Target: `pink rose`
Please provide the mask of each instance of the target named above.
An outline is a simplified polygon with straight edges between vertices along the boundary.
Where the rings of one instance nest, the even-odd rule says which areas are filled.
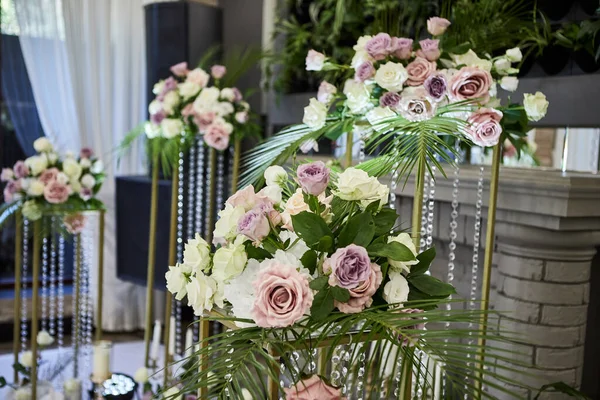
[[[257,326],[265,328],[290,326],[299,321],[309,310],[312,304],[313,296],[307,277],[299,272],[292,266],[273,262],[271,265],[260,271],[253,284],[256,296],[251,311],[252,316]]]
[[[19,160],[21,161],[17,161],[13,167],[14,174],[15,178],[23,178],[28,176],[30,172],[28,167],[27,166],[24,162],[24,161]]]
[[[0,176],[0,181],[5,182],[7,182],[13,179],[14,178],[14,174],[12,169],[8,168],[3,168],[1,173]]]
[[[92,149],[88,147],[85,147],[80,150],[80,158],[91,158],[93,155],[94,154]]]
[[[247,123],[249,119],[249,115],[247,111],[240,111],[235,114],[235,119],[238,123],[243,124]]]
[[[346,400],[346,397],[342,397],[341,389],[327,385],[317,374],[298,382],[295,386],[288,388],[284,388],[285,395],[287,400]]]
[[[389,107],[393,109],[397,107],[401,99],[401,97],[398,93],[392,92],[388,92],[381,96],[379,100],[381,108],[382,107]]]
[[[364,309],[372,304],[372,297],[375,293],[381,284],[383,279],[380,266],[374,263],[371,263],[371,272],[369,277],[355,288],[353,289],[349,289],[350,296],[351,296],[349,301],[345,303],[335,301],[336,306],[342,313],[357,313],[363,311]]]
[[[439,40],[435,39],[426,39],[419,42],[421,49],[420,54],[429,61],[434,61],[439,58],[441,53],[439,49]]]
[[[222,125],[216,124],[211,124],[206,130],[204,136],[204,140],[207,145],[215,149],[220,151],[224,150],[228,147],[229,143],[229,137],[230,135],[227,131]]]
[[[63,219],[63,223],[67,231],[72,234],[78,234],[82,232],[85,226],[86,219],[84,215],[79,213],[74,213],[76,214],[72,214],[66,215]]]
[[[348,289],[353,289],[358,287],[361,283],[369,278],[371,273],[371,262],[365,248],[352,244],[342,248],[340,248],[328,258],[324,261],[323,270],[326,273],[331,272],[328,283],[332,286],[337,286]]]
[[[175,76],[182,77],[188,74],[188,66],[187,62],[181,62],[179,63],[174,65],[170,67],[170,70]]]
[[[227,199],[226,203],[234,207],[241,206],[247,211],[252,209],[261,202],[261,198],[256,194],[253,185],[248,185],[243,189],[239,190]]]
[[[412,54],[413,48],[412,49],[413,43],[413,39],[403,38],[394,38],[393,43],[393,53],[395,57],[401,60],[405,60],[410,58]]]
[[[368,40],[365,46],[365,49],[370,56],[376,60],[383,60],[389,55],[392,48],[392,39],[389,34],[385,33],[379,33]]]
[[[215,65],[211,67],[211,75],[216,79],[221,79],[226,73],[226,67],[222,65]]]
[[[355,80],[359,82],[363,82],[370,78],[374,76],[376,71],[373,65],[370,61],[366,61],[359,65],[356,70],[355,75]]]
[[[330,177],[330,169],[326,167],[322,161],[318,161],[312,163],[300,165],[297,169],[297,177],[300,185],[305,192],[314,196],[318,196],[326,190]]]
[[[199,85],[203,88],[207,85],[210,78],[210,77],[203,69],[199,68],[196,68],[188,72],[186,80],[195,83]]]
[[[254,242],[261,242],[270,232],[270,226],[268,218],[262,210],[252,209],[254,210],[249,211],[239,220],[237,228],[238,232],[246,236]]]
[[[434,36],[438,36],[444,33],[449,26],[452,25],[450,21],[444,18],[437,17],[433,17],[428,19],[427,24],[427,29],[430,34]]]
[[[449,93],[453,100],[458,101],[473,99],[480,99],[480,102],[485,103],[490,99],[489,90],[493,81],[490,73],[477,67],[469,67],[465,66],[458,71],[451,79],[449,85]]]
[[[79,195],[84,201],[87,201],[92,198],[93,194],[93,190],[90,188],[85,188],[85,187],[81,189]]]
[[[234,87],[233,89],[232,87],[233,94],[234,92],[234,97],[233,101],[236,102],[240,102],[243,98],[241,91],[238,88]]]
[[[410,86],[418,86],[424,83],[424,82],[432,72],[436,71],[436,64],[425,59],[420,57],[416,57],[412,62],[407,65],[406,70],[408,74],[408,79],[406,83]]]
[[[329,104],[333,100],[335,95],[337,92],[337,88],[331,84],[326,81],[322,81],[318,89],[317,98],[318,101],[325,104]]]
[[[306,69],[308,71],[321,71],[324,65],[326,59],[325,55],[312,49],[310,49],[307,54],[305,61]]]
[[[266,188],[261,189],[257,194],[261,199],[259,203],[255,206],[253,210],[261,213],[265,215],[274,227],[275,226],[280,225],[282,221],[282,217],[279,211],[275,210],[273,206],[273,202],[268,198],[264,192]]]
[[[186,117],[193,116],[195,113],[193,106],[193,103],[189,103],[183,108],[181,112],[183,117]]]
[[[200,131],[203,131],[207,129],[213,122],[216,117],[216,113],[212,111],[208,111],[196,115],[194,119],[194,122],[197,126]]]
[[[502,130],[500,123],[503,116],[502,112],[499,111],[492,108],[481,108],[470,116],[467,121],[470,124],[467,130],[468,135],[473,142],[479,146],[488,147],[496,145],[498,143]]]
[[[20,189],[21,191],[21,182],[19,181],[9,181],[4,189],[3,194],[5,202],[11,202],[13,201],[15,196],[14,196]]]
[[[46,170],[45,170],[40,174],[39,179],[44,185],[47,185],[52,182],[55,181],[58,175],[59,171],[57,168],[50,168]]]
[[[66,202],[70,194],[69,186],[60,183],[57,181],[51,181],[44,189],[44,198],[50,203],[54,204],[58,204]]]
[[[164,82],[164,84],[161,92],[157,95],[156,99],[160,101],[163,101],[166,94],[173,90],[177,89],[177,81],[172,77],[168,77]]]
[[[427,97],[427,93],[424,88],[420,87],[418,88],[411,88],[413,91],[402,96],[398,109],[403,117],[410,121],[421,121],[430,119],[435,115],[436,107],[436,103],[432,102],[432,100]]]

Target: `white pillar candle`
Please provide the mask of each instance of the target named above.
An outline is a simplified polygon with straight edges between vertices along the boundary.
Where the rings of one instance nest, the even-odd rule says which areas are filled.
[[[168,354],[172,357],[175,353],[175,326],[176,322],[174,316],[170,316],[170,328],[169,333],[170,331],[169,337],[168,350]]]
[[[159,349],[160,345],[161,331],[161,326],[160,321],[156,320],[155,323],[153,333],[151,346],[149,358],[152,360],[158,360]]]
[[[93,362],[93,370],[92,374],[94,379],[99,381],[103,381],[109,378],[111,374],[110,369],[111,342],[102,340],[96,343],[94,347]]]
[[[189,327],[186,332],[185,347],[185,358],[187,358],[191,356],[193,351],[193,332],[191,327]]]

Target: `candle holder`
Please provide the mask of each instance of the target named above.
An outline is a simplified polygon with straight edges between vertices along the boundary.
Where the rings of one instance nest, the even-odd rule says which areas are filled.
[[[91,391],[90,389],[90,396],[92,400],[131,400],[135,397],[137,389],[137,384],[131,376],[119,373],[112,373],[107,379],[103,380],[98,379],[92,376],[91,379],[93,386]]]
[[[110,378],[111,376],[112,343],[111,341],[103,340],[94,342],[93,361],[93,367],[91,381],[94,383],[101,383]]]

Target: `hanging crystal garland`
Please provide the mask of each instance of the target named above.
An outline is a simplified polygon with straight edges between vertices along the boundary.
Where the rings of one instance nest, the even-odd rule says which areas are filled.
[[[65,240],[63,235],[58,235],[58,265],[57,288],[57,319],[56,323],[57,327],[57,344],[60,356],[64,345],[64,284],[65,262]]]
[[[28,347],[27,344],[28,339],[27,312],[27,295],[26,290],[27,290],[29,247],[29,221],[25,218],[23,218],[23,226],[22,267],[21,310],[21,350],[26,351]]]
[[[194,233],[203,234],[203,202],[204,198],[205,172],[204,164],[205,160],[205,151],[202,138],[198,138],[196,141],[196,153],[195,178],[196,186],[194,195],[195,197],[194,228]],[[193,324],[193,339],[196,344],[199,340],[199,324]],[[190,176],[192,173],[191,169],[193,164],[190,163]]]
[[[425,360],[425,355],[420,349],[416,349],[415,354],[418,361],[414,368],[415,372],[414,380],[412,381],[413,385],[411,393],[414,393],[414,399],[419,400],[423,398],[423,394],[425,389],[425,383],[423,374],[426,373],[421,370],[424,368]]]
[[[350,360],[350,352],[351,346],[344,346],[343,349],[340,362],[340,378],[342,385],[342,395],[348,395],[348,384],[347,386],[348,380],[347,378],[348,374],[348,369],[347,365]]]
[[[356,387],[356,396],[357,400],[363,400],[364,392],[364,384],[366,365],[366,357],[367,347],[362,343],[358,344],[359,348],[357,351],[359,355],[358,354],[358,359],[359,367],[357,372]]]
[[[432,174],[429,183],[429,192],[427,208],[426,219],[426,232],[425,249],[431,248],[433,243],[433,230],[434,220],[435,198],[435,166],[431,167]]]
[[[88,376],[91,371],[90,366],[92,347],[91,339],[92,337],[92,303],[90,287],[90,277],[92,253],[92,247],[91,230],[88,223],[80,236],[81,244],[82,258],[80,288],[80,313],[81,319],[79,333],[80,333],[81,353],[83,364],[80,372],[80,376]]]
[[[420,249],[424,249],[426,244],[427,226],[427,215],[429,196],[429,186],[430,178],[429,173],[426,169],[423,179],[424,179],[423,190],[423,198],[421,207],[422,207],[421,217],[420,234],[420,238],[419,243]]]
[[[476,308],[476,304],[478,289],[478,277],[479,255],[482,208],[483,196],[484,168],[482,164],[479,169],[479,175],[477,187],[477,195],[476,210],[474,226],[473,254],[472,259],[471,284],[470,287],[470,301],[469,306],[472,310]],[[469,323],[469,329],[474,326],[473,322]],[[470,339],[470,343],[472,344],[474,340]]]
[[[225,181],[225,161],[224,152],[218,152],[217,160],[216,187],[216,206],[219,210],[222,206],[224,201]]]
[[[403,361],[403,357],[399,355],[398,356],[398,357],[395,369],[396,369],[396,372],[394,378],[395,387],[394,389],[394,393],[393,393],[395,398],[400,399],[400,392],[402,376]]]
[[[184,202],[184,187],[185,183],[184,178],[184,154],[181,150],[179,154],[178,165],[177,212],[177,219],[176,258],[178,263],[183,262],[183,224]],[[174,333],[170,333],[175,335],[175,353],[181,356],[183,355],[182,330],[182,304],[180,300],[175,299],[172,304],[174,308],[175,322]],[[182,146],[184,141],[182,137]]]
[[[48,331],[51,336],[55,337],[56,333],[56,274],[57,270],[56,259],[57,252],[56,245],[56,235],[55,231],[56,225],[56,219],[53,215],[50,220],[50,226],[51,224],[50,233],[51,237],[50,242],[50,266],[49,281],[49,310]]]
[[[73,365],[74,375],[75,379],[79,377],[79,356],[78,352],[79,348],[79,330],[78,328],[80,315],[79,314],[79,308],[77,304],[74,304],[73,308],[72,323],[72,335],[71,340],[74,351]],[[74,253],[73,260],[73,287],[74,291],[73,296],[75,296],[75,292],[80,288],[80,277],[78,271],[79,270],[77,261],[78,255],[77,253],[80,239],[79,235],[73,235],[73,242]]]
[[[195,232],[194,220],[195,210],[195,197],[196,175],[195,171],[196,165],[196,146],[192,145],[189,152],[188,165],[188,177],[187,181],[188,187],[187,199],[186,230],[186,236],[187,240],[193,239]]]
[[[41,331],[47,331],[47,327],[48,319],[47,321],[48,311],[48,238],[46,232],[44,220],[42,220],[42,231],[44,236],[42,239],[42,247],[41,252],[42,254],[41,276]]]

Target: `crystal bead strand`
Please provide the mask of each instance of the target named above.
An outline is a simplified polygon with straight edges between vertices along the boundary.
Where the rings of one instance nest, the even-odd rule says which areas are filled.
[[[208,237],[211,227],[208,226],[208,222],[210,211],[210,202],[209,200],[213,193],[209,193],[211,185],[211,180],[212,170],[211,161],[209,160],[206,167],[206,178],[205,182],[207,190],[207,200],[205,203],[204,227],[205,237]]]
[[[317,368],[317,350],[316,348],[312,348],[309,352],[309,357],[308,372],[311,374],[316,372]]]
[[[348,369],[347,365],[350,360],[350,352],[351,346],[344,346],[340,363],[341,369],[341,375],[340,377],[342,385],[342,395],[348,395],[348,382],[347,378],[348,374]]]
[[[88,376],[90,372],[91,345],[92,329],[92,304],[90,288],[91,256],[92,249],[91,244],[90,230],[87,226],[82,233],[80,239],[82,242],[82,257],[80,291],[80,305],[81,325],[80,332],[81,336],[80,340],[82,351],[81,350],[82,362],[82,368],[80,372],[80,376]]]
[[[42,255],[41,276],[41,330],[47,331],[47,327],[48,319],[47,321],[48,311],[48,239],[46,236],[46,232],[44,232],[44,236],[42,239],[42,247],[41,251]],[[45,229],[45,225],[43,222],[43,232]]]
[[[57,343],[60,356],[64,345],[64,319],[63,321],[64,313],[64,283],[65,261],[64,257],[65,245],[65,240],[63,236],[59,234],[58,239],[58,256],[57,299]]]
[[[183,259],[183,225],[184,203],[184,187],[185,183],[184,176],[184,160],[185,156],[182,150],[181,152],[180,150],[178,164],[178,179],[177,212],[177,243],[176,248],[177,262],[181,263]],[[181,301],[175,299],[173,303],[175,308],[175,325],[174,329],[175,339],[175,353],[181,356],[183,355],[182,330],[182,305]]]
[[[393,168],[393,170],[390,183],[390,199],[389,197],[390,208],[395,209],[396,209],[396,194],[395,192],[397,188],[397,184],[399,176],[398,169],[398,164],[396,163]]]
[[[427,215],[429,195],[429,186],[430,178],[429,173],[426,169],[423,179],[424,179],[423,190],[422,211],[421,215],[420,236],[419,244],[421,249],[424,249],[426,244],[427,226]]]
[[[194,194],[195,196],[196,175],[195,173],[196,163],[196,146],[192,145],[189,152],[188,163],[188,177],[187,182],[188,186],[187,201],[186,226],[186,237],[188,241],[193,238],[195,233],[194,228],[195,199]]]
[[[424,378],[422,369],[424,364],[425,356],[421,350],[418,349],[414,351],[418,359],[418,363],[414,367],[415,371],[416,370],[413,382],[414,386],[411,393],[414,393],[414,400],[420,400],[423,398],[424,386]]]
[[[395,398],[400,399],[400,390],[402,377],[403,357],[399,355],[398,354],[398,359],[396,365],[396,373],[394,377],[395,386],[394,390],[394,394],[393,392]]]
[[[221,209],[224,201],[224,193],[225,187],[224,183],[225,179],[225,158],[223,152],[218,152],[217,160],[216,187],[216,206],[219,211]]]
[[[55,337],[56,333],[56,274],[57,270],[56,259],[56,235],[55,231],[56,225],[56,218],[51,216],[50,222],[51,226],[50,233],[51,237],[50,244],[50,263],[49,286],[49,317],[48,326],[49,334]]]
[[[280,359],[280,366],[279,376],[280,378],[279,383],[280,387],[285,387],[285,382],[284,378],[285,376],[286,366],[284,362],[282,361],[281,361],[283,358],[282,356]],[[280,393],[279,398],[279,400],[285,400],[285,399]]]
[[[366,366],[366,358],[367,346],[361,343],[357,346],[360,346],[358,358],[359,367],[357,372],[356,387],[356,395],[357,400],[363,400],[364,392],[364,378]]]
[[[79,340],[77,328],[77,325],[80,317],[79,312],[79,308],[77,304],[73,305],[72,327],[71,332],[72,333],[71,340],[72,346],[74,349],[78,349]],[[77,256],[77,249],[80,238],[79,235],[73,235],[73,247],[74,251],[73,258],[73,287],[74,289],[80,286],[80,279],[78,279]],[[73,359],[73,363],[74,377],[77,378],[79,370],[79,354],[76,352],[74,352]]]
[[[365,140],[366,136],[366,132],[361,132],[359,142],[359,151],[358,160],[359,164],[365,161],[365,152],[366,144]]]
[[[21,310],[21,351],[27,351],[28,331],[27,320],[28,316],[27,311],[27,296],[26,289],[27,291],[28,268],[29,242],[29,221],[25,218],[23,218],[23,225],[22,268]]]
[[[429,192],[427,210],[426,219],[427,223],[426,228],[426,232],[425,249],[431,248],[433,243],[433,230],[434,220],[435,198],[435,166],[432,166],[432,172],[429,184]]]
[[[196,186],[194,195],[195,201],[194,224],[194,233],[198,233],[203,237],[203,212],[204,186],[206,183],[204,179],[204,168],[205,152],[202,138],[198,138],[196,141],[196,153],[195,178]],[[199,324],[193,324],[193,337],[196,344],[199,340]]]
[[[333,353],[331,361],[332,363],[331,382],[333,386],[339,386],[341,374],[340,369],[342,354],[343,350],[343,346],[339,345],[335,349]]]

